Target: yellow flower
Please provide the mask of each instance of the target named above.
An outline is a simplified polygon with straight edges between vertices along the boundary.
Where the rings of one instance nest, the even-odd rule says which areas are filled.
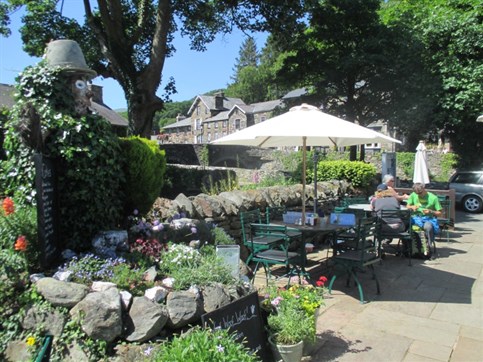
[[[26,342],[28,346],[32,346],[34,345],[36,341],[35,337],[31,336],[27,338],[27,342]]]

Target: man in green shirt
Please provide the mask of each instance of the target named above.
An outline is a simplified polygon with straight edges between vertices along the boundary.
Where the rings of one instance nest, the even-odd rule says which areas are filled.
[[[420,183],[415,183],[413,186],[413,191],[407,200],[407,208],[413,211],[418,216],[426,217],[423,225],[423,228],[426,238],[431,244],[434,243],[434,227],[437,222],[436,218],[442,214],[442,208],[436,195],[430,192],[426,191],[424,184]]]

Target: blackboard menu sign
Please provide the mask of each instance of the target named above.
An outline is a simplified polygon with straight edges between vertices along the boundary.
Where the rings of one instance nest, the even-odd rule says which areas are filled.
[[[56,187],[55,168],[54,160],[36,152],[34,156],[34,161],[36,174],[35,178],[37,209],[37,221],[39,245],[41,254],[41,264],[45,267],[49,266],[57,258],[59,251],[57,241],[57,220]]]
[[[269,360],[269,356],[266,341],[266,334],[263,321],[260,313],[258,293],[254,292],[214,311],[202,315],[202,324],[214,329],[217,328],[228,329],[231,333],[236,332],[236,341],[244,342],[247,347],[258,355],[263,362]]]

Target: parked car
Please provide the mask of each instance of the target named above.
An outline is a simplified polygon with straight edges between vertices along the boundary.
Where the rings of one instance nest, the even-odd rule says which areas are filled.
[[[456,203],[461,205],[465,211],[473,213],[481,212],[483,209],[483,170],[479,171],[457,171],[449,178],[449,188],[455,190],[455,199]]]

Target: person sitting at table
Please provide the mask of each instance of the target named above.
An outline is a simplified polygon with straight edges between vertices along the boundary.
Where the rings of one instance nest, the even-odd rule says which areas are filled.
[[[381,217],[381,210],[400,210],[400,206],[399,201],[395,198],[393,194],[386,184],[381,184],[377,187],[376,194],[371,201],[372,208],[377,217]],[[405,230],[406,226],[403,221],[399,218],[387,218],[382,220],[383,222],[381,227],[383,232],[401,232]],[[385,242],[389,243],[392,239],[389,239]]]
[[[424,184],[420,183],[415,183],[413,186],[413,191],[410,195],[407,201],[407,208],[414,212],[414,216],[412,217],[413,223],[423,230],[427,242],[434,243],[434,236],[439,230],[437,218],[442,215],[442,208],[436,195],[426,190]],[[428,255],[429,249],[426,244],[423,251],[424,255]]]
[[[395,177],[389,174],[387,174],[383,176],[382,180],[382,184],[386,185],[392,196],[396,198],[399,202],[401,202],[408,199],[410,195],[405,194],[399,195],[397,191],[393,188],[395,183]]]

